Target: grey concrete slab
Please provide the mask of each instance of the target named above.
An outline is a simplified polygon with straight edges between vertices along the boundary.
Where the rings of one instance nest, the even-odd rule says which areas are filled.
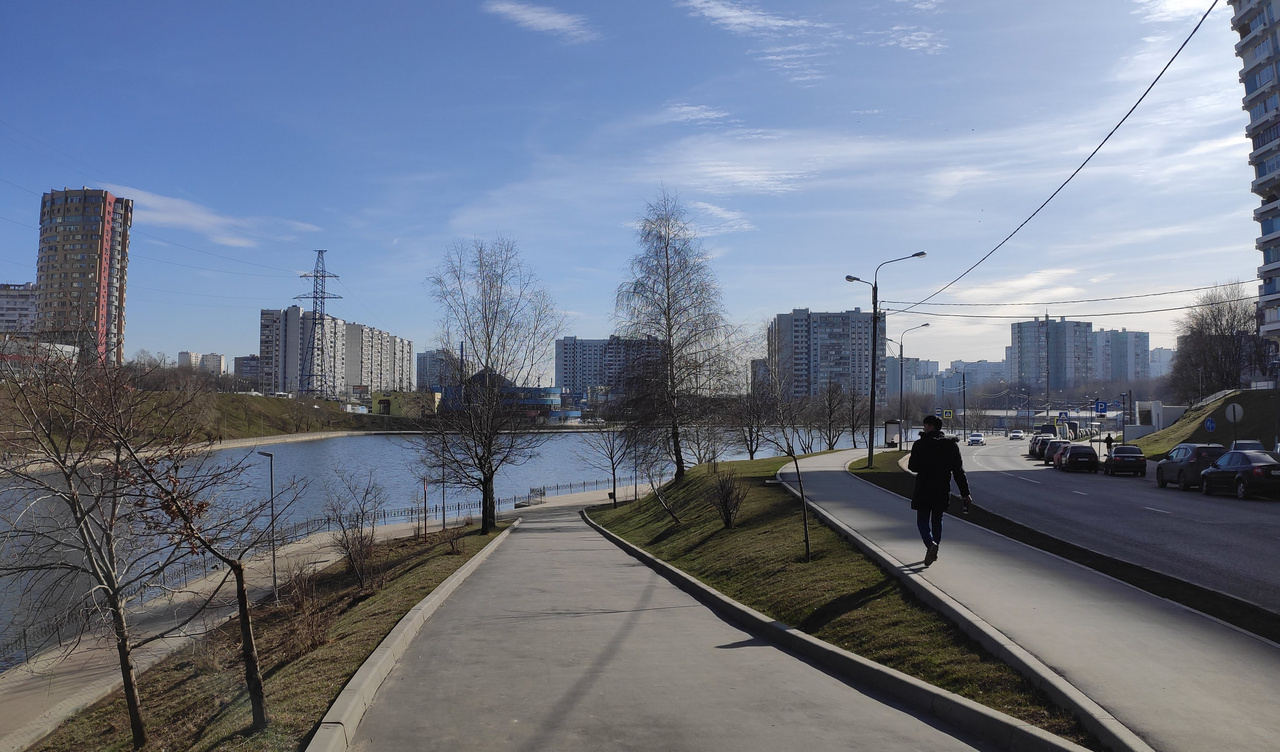
[[[805,489],[809,498],[849,525],[1043,661],[1161,752],[1194,752],[1209,749],[1276,750],[1280,736],[1280,714],[1275,712],[1280,691],[1280,646],[1271,643],[1095,572],[949,516],[937,564],[923,570],[924,547],[915,528],[913,513],[904,499],[852,477],[843,469],[854,453],[839,453],[802,460]],[[972,493],[981,501],[982,488],[975,485]]]
[[[990,748],[956,738],[944,725],[874,698],[726,623],[682,591],[589,529],[570,505],[529,511],[522,526],[437,610],[380,689],[353,739],[353,749],[371,752],[433,748],[460,750],[774,750],[778,749],[943,750]]]

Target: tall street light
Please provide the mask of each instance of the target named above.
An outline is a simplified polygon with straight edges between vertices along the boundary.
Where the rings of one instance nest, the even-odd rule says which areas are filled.
[[[269,459],[270,507],[269,506],[270,520],[270,545],[272,565],[272,575],[273,593],[275,601],[279,603],[278,590],[276,548],[276,518],[274,501],[275,497],[274,482],[274,456],[272,452],[258,451],[257,453]]]
[[[874,432],[876,421],[875,413],[876,407],[876,389],[878,362],[878,333],[879,323],[878,300],[878,273],[881,267],[888,264],[913,258],[922,258],[927,255],[924,250],[910,255],[885,261],[879,264],[875,269],[871,283],[849,274],[845,279],[849,282],[860,282],[871,285],[872,291],[872,309],[871,366],[868,447],[868,458],[866,468],[872,468],[874,452]]]
[[[905,357],[904,350],[905,349],[904,340],[906,333],[917,329],[928,327],[929,323],[927,322],[920,325],[906,329],[900,334],[899,341],[899,373],[900,377],[899,392],[899,421],[905,420],[903,405],[903,398]],[[901,421],[898,428],[901,432]]]

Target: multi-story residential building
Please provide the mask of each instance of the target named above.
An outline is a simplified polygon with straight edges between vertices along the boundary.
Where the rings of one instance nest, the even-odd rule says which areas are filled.
[[[347,323],[345,334],[345,355],[346,369],[345,380],[350,390],[361,386],[368,393],[377,392],[410,391],[414,390],[412,342],[375,328],[355,323]]]
[[[1249,113],[1250,120],[1245,132],[1252,145],[1249,161],[1256,173],[1250,189],[1261,198],[1261,205],[1254,212],[1254,219],[1261,225],[1255,247],[1263,254],[1258,270],[1259,286],[1258,315],[1261,335],[1274,341],[1280,338],[1280,87],[1277,83],[1277,63],[1280,59],[1276,30],[1280,16],[1280,0],[1229,0],[1233,10],[1231,25],[1241,38],[1234,49],[1242,62],[1240,80],[1245,88],[1241,107]]]
[[[1007,363],[1003,361],[991,362],[984,360],[969,362],[959,360],[950,362],[950,370],[954,373],[962,373],[966,384],[970,387],[987,383],[1004,380],[1008,371]]]
[[[1046,317],[1042,320],[1038,317],[1031,321],[1012,323],[1009,373],[1012,381],[1050,390],[1066,389],[1085,384],[1091,379],[1093,335],[1091,322],[1068,321],[1064,318],[1054,321]]]
[[[0,284],[0,334],[31,333],[34,329],[37,311],[37,283],[23,283],[21,284]]]
[[[208,353],[200,355],[196,368],[198,372],[220,376],[226,372],[225,361],[225,355],[217,353]]]
[[[456,372],[458,359],[451,351],[444,349],[437,349],[416,354],[416,390],[421,391],[440,391],[444,385],[457,383],[459,376]]]
[[[319,396],[335,397],[346,392],[345,322],[327,315],[315,328],[315,348],[311,351],[314,317],[312,311],[303,311],[298,305],[282,310],[263,309],[260,313],[260,359],[262,392],[296,394],[309,391]]]
[[[1093,361],[1093,378],[1098,381],[1107,382],[1128,382],[1148,379],[1150,375],[1150,360],[1149,333],[1122,329],[1118,331],[1102,329],[1094,332]]]
[[[200,364],[201,354],[188,351],[179,351],[175,359],[175,368],[189,368],[193,370],[198,368]]]
[[[234,376],[238,379],[249,383],[255,386],[259,386],[261,373],[259,356],[255,354],[236,357],[233,360],[233,370]]]
[[[1149,378],[1153,379],[1164,378],[1168,376],[1171,371],[1174,357],[1176,354],[1176,350],[1169,348],[1151,348],[1149,355]]]
[[[656,351],[656,341],[627,339],[615,335],[605,339],[582,339],[571,336],[555,340],[555,385],[575,399],[603,391],[616,393],[624,387],[627,364]]]
[[[130,232],[133,202],[113,195],[107,191],[82,188],[49,191],[42,196],[40,219],[40,239],[37,261],[36,329],[52,341],[79,347],[81,358],[91,353],[108,362],[119,365],[124,363],[125,299]]]
[[[768,350],[772,369],[790,385],[789,393],[794,396],[816,396],[827,384],[834,384],[860,395],[869,395],[871,386],[872,314],[858,309],[842,312],[811,312],[807,309],[795,309],[789,314],[778,314],[768,327]],[[882,319],[879,324],[876,383],[877,403],[886,404],[885,327]]]

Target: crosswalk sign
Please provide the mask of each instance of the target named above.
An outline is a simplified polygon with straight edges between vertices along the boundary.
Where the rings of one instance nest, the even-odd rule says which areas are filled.
[[[942,417],[948,420],[953,419],[954,415],[954,411],[950,409],[944,409],[942,412]]]

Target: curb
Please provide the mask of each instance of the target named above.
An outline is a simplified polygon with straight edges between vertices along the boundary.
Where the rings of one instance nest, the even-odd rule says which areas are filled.
[[[448,597],[507,537],[522,522],[518,517],[511,525],[461,567],[444,580],[426,597],[406,613],[350,679],[333,702],[306,747],[304,752],[346,752],[364,714],[373,701],[377,691],[426,621]]]
[[[908,708],[930,714],[952,726],[1012,752],[1083,752],[1084,748],[1032,725],[817,639],[734,600],[680,570],[633,545],[591,520],[584,509],[580,513],[585,522],[604,537],[739,628],[767,639],[786,650],[810,660],[822,669],[840,678],[887,695]]]
[[[901,581],[917,598],[955,624],[968,636],[1019,673],[1060,707],[1072,712],[1084,727],[1098,738],[1103,745],[1114,752],[1156,752],[1150,746],[1111,714],[1036,657],[963,605],[915,573],[907,570],[904,564],[810,500],[809,507],[819,519]],[[800,495],[789,483],[781,482],[797,499]],[[850,473],[851,477],[867,482]]]

